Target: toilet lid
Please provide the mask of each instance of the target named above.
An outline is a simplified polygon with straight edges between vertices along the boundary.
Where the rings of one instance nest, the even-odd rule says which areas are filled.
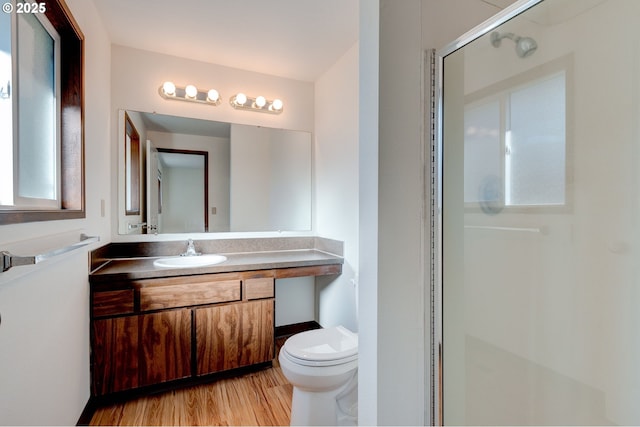
[[[358,335],[341,326],[331,328],[311,330],[294,335],[285,342],[283,348],[290,356],[303,362],[318,362],[341,361],[347,359],[352,360],[357,358],[358,346]]]

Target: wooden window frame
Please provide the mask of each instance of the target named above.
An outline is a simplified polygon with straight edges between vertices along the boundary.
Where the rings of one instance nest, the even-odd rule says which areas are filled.
[[[0,225],[30,222],[86,218],[85,201],[84,142],[84,36],[64,0],[44,0],[46,7],[45,17],[49,20],[60,36],[61,86],[60,98],[61,102],[60,113],[61,150],[60,154],[61,176],[60,209],[40,210],[19,209],[0,210]]]
[[[140,163],[141,153],[140,137],[138,132],[129,115],[125,112],[125,125],[124,129],[125,149],[125,215],[141,215],[141,209],[140,184],[141,182],[140,175],[141,167]],[[127,184],[126,180],[127,174],[131,174],[131,181]],[[127,206],[127,198],[131,197],[131,206]],[[128,148],[126,141],[128,136],[130,139],[130,145]],[[130,156],[130,163],[126,161],[127,156]]]

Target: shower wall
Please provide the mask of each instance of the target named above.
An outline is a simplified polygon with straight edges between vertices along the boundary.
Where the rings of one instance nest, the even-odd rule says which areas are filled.
[[[444,387],[445,424],[640,424],[640,372],[634,362],[640,359],[640,280],[638,272],[639,226],[639,154],[640,2],[629,0],[589,1],[547,0],[500,26],[500,30],[534,38],[539,48],[527,59],[516,56],[514,43],[505,38],[499,48],[491,46],[488,33],[444,59],[444,150],[443,261]],[[474,156],[492,156],[469,145],[469,107],[560,68],[566,73],[565,167],[564,204],[503,206],[505,196],[495,205],[475,206],[464,189],[477,184],[469,168]],[[508,135],[496,138],[508,155],[500,157],[497,168],[503,171],[498,190],[507,193],[510,158]],[[511,109],[502,115],[513,124],[516,113]],[[486,131],[501,127],[487,121]],[[546,120],[531,124],[544,129]]]

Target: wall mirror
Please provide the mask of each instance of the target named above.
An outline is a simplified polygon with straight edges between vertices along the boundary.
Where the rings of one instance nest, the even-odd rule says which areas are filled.
[[[119,216],[119,234],[155,233],[297,231],[311,231],[312,180],[311,175],[311,134],[307,132],[235,124],[127,110],[119,115],[121,121],[127,116],[138,131],[144,149],[140,161],[140,191],[144,200],[141,215],[137,217]],[[121,170],[120,175],[125,181],[126,171]],[[127,199],[120,196],[121,203]],[[119,193],[124,191],[122,184]]]

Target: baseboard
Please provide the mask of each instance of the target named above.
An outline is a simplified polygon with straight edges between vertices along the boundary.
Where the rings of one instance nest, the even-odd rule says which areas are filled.
[[[279,326],[275,328],[275,336],[279,338],[310,330],[323,328],[315,321],[309,321],[293,324]]]
[[[78,426],[86,426],[90,425],[92,418],[98,407],[97,403],[93,397],[90,397],[81,414],[76,424]]]

